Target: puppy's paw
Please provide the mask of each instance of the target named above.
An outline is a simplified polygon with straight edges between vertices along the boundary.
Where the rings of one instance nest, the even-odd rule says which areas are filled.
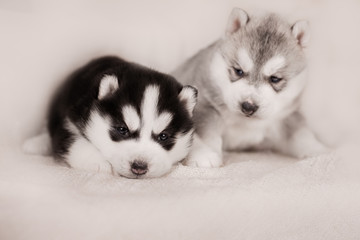
[[[42,155],[47,156],[51,154],[51,141],[50,137],[48,133],[45,133],[38,135],[26,140],[23,144],[22,147],[23,152],[28,153],[26,154]]]
[[[322,155],[329,154],[332,152],[331,149],[320,144],[319,145],[301,149],[298,149],[298,150],[294,152],[295,157],[302,159],[314,157]]]
[[[320,155],[329,154],[332,150],[326,146],[320,141],[318,139],[315,135],[310,129],[306,128],[302,128],[295,132],[294,135],[290,141],[283,145],[287,148],[283,150],[286,152],[286,150],[289,154],[295,157],[302,159],[311,157],[315,157]]]
[[[109,162],[105,161],[85,161],[80,164],[78,163],[80,162],[76,162],[76,164],[69,162],[68,162],[71,167],[77,169],[88,171],[90,172],[103,173],[113,175],[112,166]]]
[[[215,168],[219,167],[223,165],[223,163],[221,155],[210,149],[200,149],[195,151],[191,152],[186,162],[184,163],[188,166],[198,167],[205,168]]]

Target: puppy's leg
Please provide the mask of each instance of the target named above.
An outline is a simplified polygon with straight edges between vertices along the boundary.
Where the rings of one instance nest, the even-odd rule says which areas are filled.
[[[331,150],[318,140],[313,131],[309,127],[306,123],[305,119],[300,113],[296,112],[286,120],[284,126],[285,126],[283,137],[280,141],[277,141],[276,145],[278,150],[286,154],[299,158],[304,158],[318,155],[326,153]]]
[[[307,126],[304,126],[296,130],[288,143],[288,148],[283,150],[287,153],[298,158],[303,158],[310,157],[326,153],[330,151],[326,146],[317,139],[315,135]]]
[[[22,147],[23,151],[28,154],[32,154],[48,156],[51,155],[51,140],[49,135],[47,131],[46,132],[28,139],[25,141]]]
[[[199,101],[197,109],[194,116],[196,124],[196,132],[191,150],[185,164],[191,166],[203,167],[205,168],[218,167],[223,164],[222,157],[222,145],[223,143],[222,138],[223,126],[223,122],[217,110],[210,105],[206,101],[206,103]]]
[[[66,158],[67,162],[70,166],[74,168],[79,169],[95,172],[101,172],[105,173],[112,174],[112,167],[110,163],[106,161],[99,151],[89,142],[83,138],[79,138],[73,143],[69,150],[69,152]]]
[[[188,157],[185,163],[186,165],[191,166],[207,168],[215,167],[219,167],[223,164],[222,157],[221,143],[222,141],[220,135],[219,137],[215,137],[211,139],[207,139],[211,144],[212,145],[216,147],[212,148],[196,134],[195,134],[192,148]]]

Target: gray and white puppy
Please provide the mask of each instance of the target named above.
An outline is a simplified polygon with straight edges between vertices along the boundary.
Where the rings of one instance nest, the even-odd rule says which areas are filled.
[[[291,25],[274,14],[268,14],[264,16],[251,17],[242,9],[234,8],[229,18],[225,36],[208,47],[202,50],[177,69],[174,74],[180,82],[197,86],[199,90],[198,103],[195,109],[194,115],[196,130],[193,148],[187,161],[188,165],[203,167],[217,167],[222,165],[222,150],[238,151],[251,149],[260,150],[274,150],[282,153],[300,158],[318,154],[328,150],[317,139],[307,126],[304,118],[299,109],[301,96],[305,86],[307,77],[307,66],[304,49],[309,39],[308,23],[304,21],[299,21]]]

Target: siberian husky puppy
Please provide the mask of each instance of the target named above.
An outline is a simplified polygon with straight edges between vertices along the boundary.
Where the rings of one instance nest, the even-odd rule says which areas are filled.
[[[299,21],[291,25],[273,13],[263,16],[251,17],[242,9],[234,8],[229,18],[225,36],[208,47],[202,50],[177,69],[173,74],[180,82],[198,87],[199,91],[198,103],[194,112],[194,118],[196,130],[193,147],[186,164],[202,167],[217,167],[223,164],[222,157],[222,150],[234,150],[238,151],[251,149],[272,150],[300,158],[306,157],[324,152],[326,148],[317,139],[307,126],[303,116],[300,112],[300,99],[304,89],[307,77],[307,66],[304,53],[304,49],[309,39],[308,25],[306,21]]]
[[[64,161],[73,168],[104,172],[131,178],[144,178],[157,177],[169,172],[172,166],[187,157],[192,141],[193,130],[192,113],[197,100],[197,90],[190,86],[183,86],[172,77],[155,71],[136,64],[130,63],[116,57],[103,57],[92,61],[72,74],[56,94],[50,107],[48,122],[48,130],[51,140],[51,151],[57,161]],[[26,147],[31,153],[31,141]]]

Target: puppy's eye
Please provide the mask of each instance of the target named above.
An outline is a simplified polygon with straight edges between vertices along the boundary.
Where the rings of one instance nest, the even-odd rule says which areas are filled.
[[[235,73],[238,77],[243,77],[245,73],[244,72],[242,69],[238,68],[233,67],[235,68],[233,68]]]
[[[128,136],[129,134],[130,133],[128,128],[126,127],[115,127],[115,130],[120,134],[123,136]]]
[[[271,83],[275,83],[275,84],[280,82],[280,81],[283,79],[275,76],[270,76],[270,81]]]
[[[158,140],[160,141],[164,141],[168,139],[170,137],[165,133],[160,133],[158,136]]]

